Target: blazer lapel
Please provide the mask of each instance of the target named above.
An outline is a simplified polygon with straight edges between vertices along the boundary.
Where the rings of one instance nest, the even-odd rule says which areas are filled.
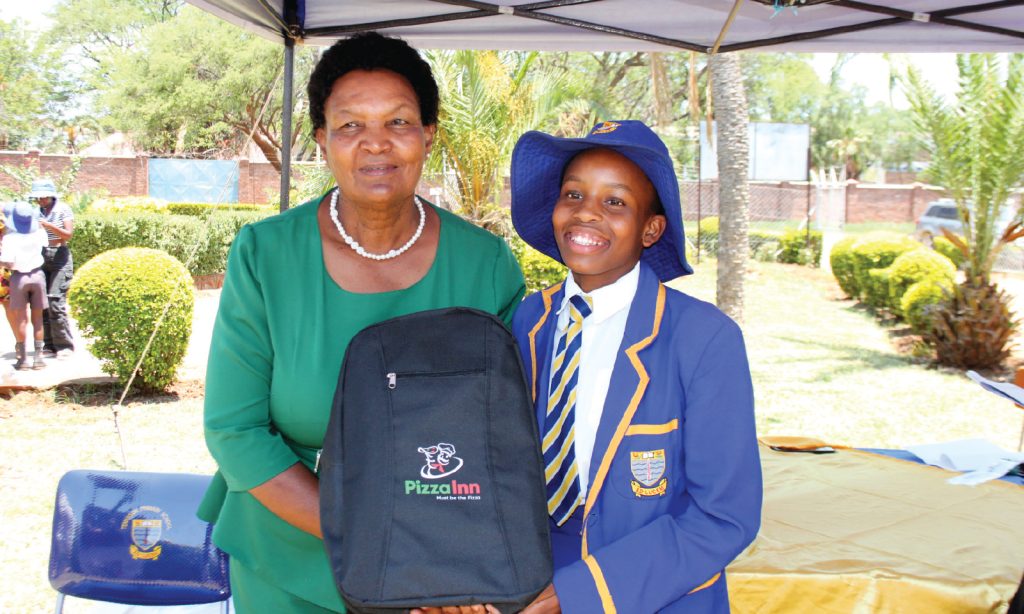
[[[531,382],[537,421],[542,434],[546,418],[545,411],[550,383],[550,368],[553,339],[557,330],[557,311],[564,297],[564,282],[542,290],[543,310],[538,320],[529,332],[531,360]]]
[[[641,400],[649,381],[648,370],[643,363],[641,352],[652,343],[658,334],[664,309],[665,289],[650,268],[641,262],[640,279],[635,297],[630,308],[623,338],[615,363],[596,437],[589,473],[590,477],[585,512],[589,514],[604,484],[611,462]],[[587,546],[584,537],[583,546],[585,557]]]

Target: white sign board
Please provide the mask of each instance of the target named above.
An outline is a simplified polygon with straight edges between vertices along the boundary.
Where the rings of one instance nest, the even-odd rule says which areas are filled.
[[[792,124],[753,122],[748,125],[749,150],[750,154],[748,179],[752,180],[769,181],[805,181],[808,176],[808,154],[810,134],[809,126],[805,124]],[[716,153],[708,140],[706,123],[702,122],[700,128],[701,164],[700,179],[716,179],[718,174]],[[717,141],[716,125],[712,121],[712,138]]]

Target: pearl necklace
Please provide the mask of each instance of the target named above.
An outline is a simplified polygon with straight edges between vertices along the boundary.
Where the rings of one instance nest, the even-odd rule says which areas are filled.
[[[415,232],[408,242],[396,249],[391,250],[383,254],[373,254],[368,252],[354,239],[344,229],[339,219],[337,208],[339,190],[334,190],[330,206],[330,216],[341,237],[357,254],[365,258],[379,261],[392,259],[400,255],[413,246],[420,237],[425,225],[426,217],[422,200],[418,195],[413,196],[419,213],[419,223]]]

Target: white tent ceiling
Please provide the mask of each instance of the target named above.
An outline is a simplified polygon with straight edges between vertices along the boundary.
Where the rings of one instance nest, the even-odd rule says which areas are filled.
[[[503,4],[465,0],[188,0],[193,4],[269,39],[282,40],[288,31],[294,40],[323,45],[354,31],[376,29],[400,36],[417,47],[562,50],[710,50],[724,28],[726,32],[719,51],[748,49],[817,52],[851,51],[856,52],[1024,51],[1024,1],[1013,0],[983,2],[967,0],[905,0],[864,2],[841,0],[796,0],[796,8],[774,9],[772,0],[742,0],[732,23],[726,26],[735,3],[729,0],[556,0],[546,1],[506,0]]]
[[[469,0],[187,0],[193,4],[268,39],[284,42],[285,54],[284,99],[292,100],[294,43],[325,45],[356,31],[376,30],[399,36],[419,48],[468,49],[673,51],[726,52],[744,50],[824,52],[861,52],[1024,51],[1024,0],[895,0],[889,3],[842,0],[507,0],[502,4]],[[291,105],[286,103],[283,116],[282,209],[287,208],[290,167]]]

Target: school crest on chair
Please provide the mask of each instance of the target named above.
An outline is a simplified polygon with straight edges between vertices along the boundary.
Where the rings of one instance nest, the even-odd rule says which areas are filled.
[[[159,508],[152,506],[141,506],[128,513],[121,522],[121,529],[130,531],[131,544],[128,549],[132,559],[145,559],[154,560],[158,559],[162,551],[162,546],[158,545],[165,529],[171,529],[170,517]]]
[[[631,480],[631,489],[635,496],[639,498],[645,497],[662,496],[667,492],[667,480],[664,476],[666,466],[664,449],[645,451],[630,451],[630,467],[634,480]]]

